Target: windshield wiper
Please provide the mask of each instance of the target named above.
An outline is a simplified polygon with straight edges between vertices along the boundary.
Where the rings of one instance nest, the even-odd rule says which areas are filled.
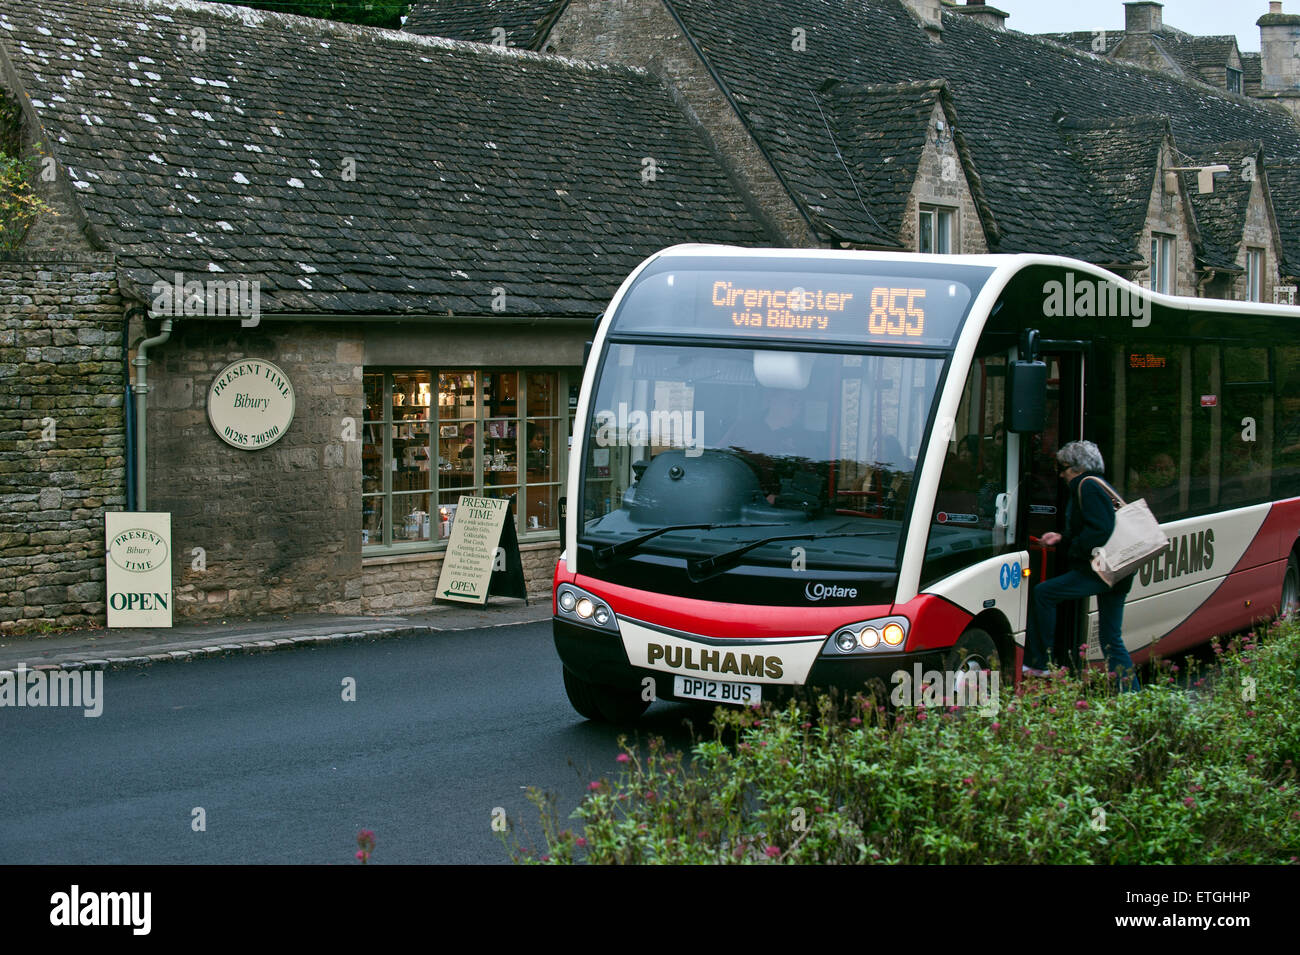
[[[891,536],[893,532],[883,531],[868,531],[866,532],[845,532],[821,534],[811,533],[798,535],[778,536],[761,539],[713,556],[692,559],[687,562],[687,575],[692,582],[698,583],[734,567],[746,553],[768,544],[785,541],[806,540],[810,541],[837,538]]]
[[[768,523],[721,523],[672,525],[661,527],[642,535],[617,543],[594,548],[593,555],[597,567],[604,569],[613,563],[634,553],[647,542],[665,533],[687,530],[710,530],[728,528],[789,526],[788,522],[770,522]]]

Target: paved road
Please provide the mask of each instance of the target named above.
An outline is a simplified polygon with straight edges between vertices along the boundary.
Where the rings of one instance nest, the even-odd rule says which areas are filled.
[[[524,789],[533,784],[555,792],[566,815],[577,804],[589,780],[614,771],[619,728],[584,722],[567,704],[548,622],[130,669],[105,672],[103,715],[85,719],[80,710],[0,708],[0,859],[7,863],[352,863],[356,832],[364,827],[376,831],[375,863],[496,863],[508,858],[490,823],[494,806],[538,829]],[[689,746],[684,717],[707,731],[707,713],[676,704],[656,703],[637,728],[641,734],[663,734],[676,746]],[[206,812],[206,832],[193,832],[190,823],[195,806]],[[356,679],[356,702],[342,701],[342,681]]]

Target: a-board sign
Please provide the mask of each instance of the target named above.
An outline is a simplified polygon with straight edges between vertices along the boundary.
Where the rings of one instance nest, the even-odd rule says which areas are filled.
[[[170,512],[105,512],[107,627],[172,627],[172,597]]]
[[[438,599],[484,604],[490,593],[527,598],[510,499],[461,496],[456,509],[436,591]]]

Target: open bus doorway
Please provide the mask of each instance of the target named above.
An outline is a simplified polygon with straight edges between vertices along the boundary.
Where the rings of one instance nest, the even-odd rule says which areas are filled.
[[[1050,530],[1064,533],[1068,488],[1059,476],[1056,454],[1066,443],[1084,438],[1084,377],[1087,358],[1083,345],[1041,342],[1040,357],[1047,366],[1046,424],[1042,432],[1021,436],[1023,486],[1026,490],[1026,514],[1022,526],[1027,528],[1031,567],[1029,582],[1030,614],[1034,589],[1042,582],[1065,571],[1066,554],[1058,548],[1045,548],[1037,541]],[[1085,601],[1074,601],[1058,612],[1058,624],[1053,646],[1053,664],[1078,671],[1079,648],[1085,639]]]

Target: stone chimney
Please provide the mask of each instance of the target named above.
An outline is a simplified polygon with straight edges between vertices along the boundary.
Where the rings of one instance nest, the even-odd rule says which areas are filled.
[[[1272,0],[1269,12],[1257,21],[1261,34],[1261,77],[1260,98],[1275,99],[1285,106],[1300,120],[1300,15],[1283,13],[1281,0]]]
[[[939,0],[900,0],[903,4],[921,24],[933,42],[941,42],[942,27],[942,11],[944,4]]]
[[[1009,14],[992,6],[986,4],[978,0],[968,0],[966,5],[952,8],[952,12],[960,14],[995,29],[1005,30],[1005,22]]]
[[[1149,0],[1137,0],[1137,2],[1125,2],[1125,30],[1127,34],[1142,33],[1160,33],[1163,27],[1162,18],[1163,4]]]

